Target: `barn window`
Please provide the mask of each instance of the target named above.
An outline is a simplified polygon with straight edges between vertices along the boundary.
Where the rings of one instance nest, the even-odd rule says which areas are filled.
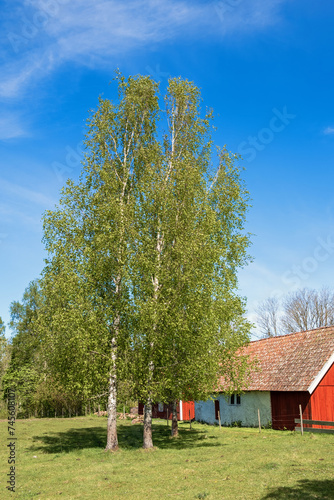
[[[220,404],[219,400],[215,400],[215,419],[218,420],[218,412],[220,412]]]
[[[238,395],[232,394],[230,397],[229,404],[232,405],[240,405],[241,403],[241,399],[240,395],[236,394]]]
[[[162,403],[158,403],[158,410],[159,412],[163,412],[164,410],[164,404]]]

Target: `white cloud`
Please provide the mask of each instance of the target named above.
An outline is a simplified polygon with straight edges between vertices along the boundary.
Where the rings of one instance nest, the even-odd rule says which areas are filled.
[[[0,96],[7,98],[16,97],[21,92],[21,88],[30,80],[32,75],[37,68],[32,67],[29,63],[26,67],[18,69],[18,65],[14,64],[11,64],[6,67],[8,68],[3,68],[3,74],[5,74],[5,78],[3,78],[0,84]]]
[[[52,52],[45,49],[45,52],[34,51],[25,59],[18,61],[15,60],[2,67],[2,79],[0,83],[0,97],[8,99],[15,99],[21,96],[23,97],[24,90],[30,85],[33,80],[37,81],[44,76],[48,74],[53,67],[53,63]]]
[[[334,133],[334,127],[331,127],[329,126],[325,129],[324,129],[323,133],[326,135],[333,135]]]
[[[10,58],[13,62],[2,68],[2,82],[0,86],[0,96],[7,98],[19,97],[32,82],[38,81],[63,63],[69,61],[84,65],[91,65],[115,68],[115,56],[126,54],[133,50],[158,44],[164,41],[182,37],[224,36],[229,33],[259,29],[269,26],[279,21],[278,10],[279,6],[288,0],[273,0],[266,2],[259,0],[219,0],[208,2],[204,1],[168,0],[135,0],[124,2],[117,0],[52,0],[48,2],[44,0],[30,0],[21,11],[21,17],[26,19],[23,24],[18,12],[12,25],[6,23],[7,39],[10,34],[12,44]]]
[[[57,57],[66,60],[79,60],[87,63],[87,58],[102,58],[105,63],[107,58],[116,54],[121,54],[130,50],[185,34],[185,30],[194,33],[199,26],[207,25],[212,23],[212,9],[208,8],[208,4],[193,4],[180,1],[169,2],[165,0],[155,1],[142,1],[134,0],[129,2],[107,1],[85,2],[74,0],[62,10],[62,14],[56,22],[50,22],[46,27],[46,31],[57,42]]]
[[[20,201],[24,200],[34,204],[37,204],[48,208],[55,205],[56,201],[41,193],[25,187],[20,186],[20,185],[9,182],[3,179],[0,179],[0,189],[6,193],[11,195],[15,195],[16,201]]]
[[[281,21],[279,10],[280,7],[286,0],[273,0],[265,2],[262,0],[221,0],[213,3],[218,17],[221,23],[221,27],[224,34],[245,32],[257,30],[276,24]]]
[[[19,117],[14,114],[7,114],[0,117],[0,140],[6,140],[28,135],[21,125]]]
[[[32,215],[26,210],[22,210],[6,205],[0,203],[0,211],[2,226],[8,228],[8,233],[0,233],[6,236],[5,241],[10,233],[17,231],[18,226],[21,224],[35,232],[41,232],[42,228],[41,215]]]

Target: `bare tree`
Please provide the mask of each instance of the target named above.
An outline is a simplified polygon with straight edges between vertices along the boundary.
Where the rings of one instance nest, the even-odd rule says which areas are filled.
[[[283,328],[285,333],[290,333],[294,331],[302,331],[327,326],[334,324],[334,293],[325,287],[319,291],[312,289],[304,288],[296,291],[288,295],[283,302],[283,308],[284,312],[281,319]]]
[[[324,286],[315,298],[314,307],[314,312],[317,323],[316,326],[317,327],[334,325],[334,292],[328,288]]]
[[[257,309],[257,323],[264,337],[271,337],[283,334],[334,325],[334,292],[324,286],[320,291],[307,288],[300,289],[285,296],[280,303],[277,297],[269,298],[264,301]]]
[[[268,297],[257,309],[257,322],[259,326],[264,337],[273,337],[279,335],[279,301],[277,297]]]

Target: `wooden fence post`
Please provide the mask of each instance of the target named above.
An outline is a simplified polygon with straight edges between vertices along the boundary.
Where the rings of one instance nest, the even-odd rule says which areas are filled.
[[[169,407],[167,407],[167,428],[169,425]]]
[[[221,423],[220,412],[218,409],[218,415],[219,427],[221,430]]]
[[[303,406],[299,405],[300,418],[301,422],[301,433],[303,436],[303,422],[302,411],[302,407]]]
[[[190,429],[192,429],[192,425],[190,413],[190,408],[189,411],[189,415]]]
[[[260,411],[258,408],[258,417],[259,431],[261,434],[261,422],[260,415]]]

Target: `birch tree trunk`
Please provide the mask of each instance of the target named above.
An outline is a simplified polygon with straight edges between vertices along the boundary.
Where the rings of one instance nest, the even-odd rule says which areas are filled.
[[[144,427],[143,448],[153,448],[152,429],[152,401],[150,393],[150,387],[152,383],[153,379],[154,371],[154,364],[152,360],[149,363],[149,373],[148,380],[147,384],[149,392],[149,396],[147,402],[145,406],[144,419]],[[161,255],[163,244],[163,237],[160,232],[160,228],[159,228],[157,236],[156,253],[157,251],[157,273],[158,274],[160,266],[161,260]],[[159,283],[158,276],[156,275],[152,277],[153,291],[153,300],[157,308],[158,299]],[[153,356],[154,342],[150,342],[150,351]],[[155,338],[157,327],[156,319],[153,328],[154,336]]]
[[[144,421],[143,442],[143,447],[144,449],[153,448],[152,429],[152,403],[150,399],[149,399],[145,405],[144,408]]]
[[[178,427],[177,408],[177,402],[175,401],[173,401],[172,406],[172,423],[171,436],[175,438],[176,437],[178,437]]]
[[[119,309],[115,314],[115,318],[113,324],[113,336],[111,342],[111,367],[109,375],[108,411],[107,432],[107,442],[105,451],[114,451],[118,450],[117,423],[117,351],[117,343],[119,335],[121,319]],[[122,263],[122,248],[124,240],[125,225],[124,218],[124,197],[128,176],[127,179],[123,184],[123,188],[120,197],[120,218],[121,222],[120,239],[120,244],[118,252],[118,265],[120,266],[119,273],[114,281],[115,285],[115,300],[120,302],[122,293],[122,277],[121,273]]]
[[[119,316],[118,314],[114,324],[115,331],[115,335],[112,340],[111,352],[111,356],[112,364],[109,377],[108,409],[107,434],[107,442],[106,446],[105,451],[114,451],[118,450],[117,423],[117,373],[116,368],[117,352],[117,348],[116,333],[118,333],[119,323]]]

